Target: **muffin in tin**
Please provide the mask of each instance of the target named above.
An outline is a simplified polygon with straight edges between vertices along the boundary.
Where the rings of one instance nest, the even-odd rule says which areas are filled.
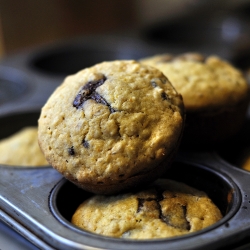
[[[38,144],[37,127],[29,126],[21,129],[17,132],[6,138],[0,140],[0,164],[8,165],[13,166],[23,166],[27,167],[38,166],[44,166],[49,165],[42,153]]]
[[[159,69],[165,74],[176,89],[183,97],[184,104],[186,109],[186,124],[183,139],[183,144],[199,146],[197,145],[213,146],[220,142],[224,142],[236,134],[240,129],[244,121],[250,97],[249,87],[245,78],[240,70],[236,69],[233,65],[218,57],[213,55],[206,57],[198,53],[187,53],[178,55],[164,54],[141,59],[142,63],[153,66]]]
[[[159,179],[150,186],[132,193],[126,193],[110,196],[95,195],[89,198],[79,205],[72,217],[71,223],[87,231],[107,236],[121,238],[138,239],[136,240],[147,239],[165,238],[183,235],[198,231],[214,224],[222,218],[222,214],[218,208],[205,193],[186,185],[186,184],[167,179]]]
[[[91,192],[103,194],[110,194],[154,181],[169,167],[177,151],[182,135],[185,117],[182,98],[173,87],[166,77],[159,70],[147,65],[143,65],[133,60],[119,60],[100,63],[67,77],[60,87],[56,89],[42,109],[39,121],[39,129],[38,133],[40,146],[48,162],[68,179],[80,187]]]

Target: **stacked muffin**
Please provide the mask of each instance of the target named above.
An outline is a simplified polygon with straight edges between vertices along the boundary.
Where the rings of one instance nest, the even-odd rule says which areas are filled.
[[[67,179],[85,190],[93,193],[92,197],[82,203],[77,209],[72,218],[72,223],[88,231],[108,236],[138,239],[148,239],[170,237],[197,231],[213,224],[222,218],[221,212],[205,193],[174,181],[166,179],[160,179],[171,165],[182,139],[183,129],[185,142],[189,144],[208,144],[222,141],[237,133],[244,120],[249,100],[248,86],[241,73],[229,64],[216,57],[205,58],[197,54],[187,54],[179,56],[163,55],[145,59],[140,62],[132,60],[105,62],[94,65],[66,78],[62,85],[58,87],[45,104],[40,115],[38,136],[40,146],[48,162]],[[185,127],[185,108],[187,113],[187,124]]]
[[[184,125],[184,110],[182,98],[173,87],[163,73],[157,69],[134,61],[114,61],[112,62],[104,62],[83,70],[72,76],[67,77],[64,82],[51,96],[43,108],[40,116],[38,134],[40,146],[48,162],[68,179],[84,189],[95,193],[108,194],[116,193],[129,188],[154,181],[163,174],[170,165],[178,149]]]
[[[211,56],[205,57],[200,54],[194,53],[188,53],[175,56],[168,54],[157,55],[147,58],[142,59],[141,62],[155,67],[161,70],[169,79],[178,92],[183,96],[184,103],[186,110],[186,123],[183,141],[188,147],[192,145],[199,146],[210,145],[214,146],[218,143],[224,142],[236,134],[240,129],[244,121],[249,102],[249,87],[242,73],[229,63],[216,56]]]
[[[137,192],[114,195],[109,197],[98,195],[92,197],[84,201],[77,209],[72,218],[72,223],[81,228],[102,235],[121,238],[136,239],[147,239],[164,238],[184,235],[201,230],[215,223],[220,220],[222,216],[220,211],[207,196],[204,192],[199,191],[182,183],[166,179],[157,179],[152,185]]]

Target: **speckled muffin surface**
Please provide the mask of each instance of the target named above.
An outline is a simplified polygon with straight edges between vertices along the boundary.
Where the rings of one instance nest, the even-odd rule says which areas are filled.
[[[166,179],[159,179],[145,190],[134,193],[128,193],[111,196],[106,196],[96,195],[91,197],[82,203],[76,210],[72,217],[72,223],[77,226],[90,232],[102,235],[121,238],[140,239],[150,239],[171,237],[183,235],[203,229],[217,222],[222,218],[222,214],[218,208],[204,192],[197,190],[182,183]]]
[[[232,106],[240,102],[248,96],[248,86],[245,79],[240,71],[233,67],[232,65],[216,56],[212,56],[206,57],[197,53],[189,53],[175,56],[169,54],[157,55],[146,59],[142,59],[142,62],[156,67],[162,71],[167,76],[178,92],[182,94],[186,109],[190,111],[195,110],[207,110],[209,106],[210,111],[219,107]]]
[[[187,127],[190,123],[190,134],[189,139],[195,141],[195,140],[214,141],[218,141],[223,140],[234,134],[238,131],[242,124],[246,114],[246,110],[249,103],[249,87],[245,78],[241,72],[228,62],[216,56],[204,56],[198,53],[187,53],[185,54],[175,55],[167,54],[157,55],[147,58],[142,59],[141,62],[155,67],[161,70],[169,79],[178,92],[182,95],[187,114]]]
[[[172,156],[181,137],[184,122],[183,105],[182,99],[163,74],[158,70],[149,66],[142,65],[135,61],[114,61],[112,62],[104,62],[85,69],[71,76],[67,77],[51,96],[43,108],[39,120],[39,140],[40,146],[48,162],[68,179],[84,189],[97,193],[112,193],[117,192],[131,185],[137,184],[151,178],[155,179],[167,165]]]
[[[48,163],[42,153],[38,144],[38,134],[37,127],[26,127],[12,135],[4,139],[0,140],[0,164],[15,166],[23,166],[27,167],[36,166],[47,166]]]

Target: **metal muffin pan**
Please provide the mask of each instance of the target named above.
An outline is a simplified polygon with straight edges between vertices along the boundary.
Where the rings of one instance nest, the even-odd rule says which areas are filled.
[[[84,231],[71,224],[70,219],[78,205],[91,194],[76,187],[50,166],[46,167],[33,167],[29,168],[17,166],[13,167],[0,165],[1,176],[0,181],[0,219],[10,226],[36,246],[43,249],[138,249],[231,249],[248,240],[248,236],[250,232],[250,218],[249,214],[250,206],[250,173],[240,169],[229,163],[217,152],[211,152],[203,151],[197,152],[184,150],[180,150],[177,158],[165,177],[180,181],[206,192],[220,209],[224,217],[217,223],[201,231],[184,236],[166,239],[154,240],[138,240],[117,239],[98,235]],[[1,129],[0,138],[7,136],[25,126],[36,125],[40,110],[27,110],[22,112],[8,114],[0,117],[0,125]]]
[[[106,237],[87,232],[76,227],[70,223],[71,216],[78,205],[91,194],[76,187],[50,166],[44,167],[32,167],[8,166],[0,165],[0,220],[8,225],[40,249],[126,249],[130,250],[143,249],[212,249],[248,249],[250,241],[250,218],[249,214],[250,206],[250,173],[237,167],[237,158],[240,154],[242,148],[247,147],[250,130],[247,122],[242,131],[227,144],[212,150],[192,150],[181,148],[177,157],[166,177],[180,181],[206,192],[220,209],[224,216],[222,220],[204,230],[184,236],[166,239],[139,241]],[[154,48],[142,42],[135,40],[106,36],[76,39],[27,51],[4,58],[0,63],[0,83],[6,81],[17,88],[11,89],[10,96],[15,94],[14,101],[4,99],[0,106],[0,139],[8,136],[25,126],[36,125],[41,108],[51,93],[62,81],[65,76],[83,68],[105,60],[126,59],[135,59],[163,51],[177,52],[178,48]]]
[[[61,80],[66,76],[84,68],[88,67],[100,62],[109,60],[134,59],[138,59],[156,53],[160,53],[166,51],[176,52],[180,50],[178,47],[172,46],[153,46],[132,35],[125,36],[123,35],[113,35],[98,35],[78,37],[50,44],[37,47],[11,55],[2,59],[0,62],[1,65],[17,68],[33,76],[44,79],[57,82]]]
[[[76,40],[65,41],[60,44],[56,44],[55,46],[46,47],[38,52],[33,54],[28,64],[28,67],[33,70],[50,76],[55,76],[62,77],[73,74],[82,69],[103,61],[138,59],[146,55],[150,51],[149,47],[133,39],[125,38],[121,38],[110,36],[101,37],[95,36],[93,37],[89,37],[79,38]]]
[[[0,106],[4,103],[13,102],[17,101],[30,91],[31,87],[30,80],[26,75],[21,72],[17,70],[12,70],[6,67],[0,67]]]

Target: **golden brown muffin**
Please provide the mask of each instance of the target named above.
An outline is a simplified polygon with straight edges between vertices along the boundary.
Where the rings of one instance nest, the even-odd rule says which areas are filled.
[[[114,196],[103,196],[97,195],[91,197],[82,203],[76,210],[72,217],[72,223],[77,226],[90,232],[107,236],[122,238],[139,239],[148,239],[172,237],[191,233],[205,228],[219,221],[222,217],[221,212],[205,193],[190,187],[182,183],[166,179],[159,179],[145,190],[132,193],[121,194]]]
[[[15,166],[44,166],[48,165],[47,161],[42,153],[38,144],[37,133],[37,127],[26,127],[11,136],[0,141],[0,164],[10,165]]]
[[[48,162],[68,179],[82,188],[95,193],[115,193],[131,187],[155,180],[168,168],[178,147],[184,124],[183,100],[160,70],[146,65],[142,65],[135,61],[114,61],[112,62],[104,62],[85,69],[72,76],[67,77],[63,83],[51,96],[43,108],[39,120],[39,142]]]
[[[211,56],[205,57],[197,53],[187,53],[175,56],[168,54],[158,55],[142,59],[142,63],[153,66],[159,69],[165,74],[176,89],[183,97],[184,104],[186,109],[186,125],[183,139],[185,143],[199,145],[215,144],[216,143],[224,141],[237,133],[241,127],[245,118],[246,112],[249,102],[249,87],[242,73],[229,63],[216,56]]]

